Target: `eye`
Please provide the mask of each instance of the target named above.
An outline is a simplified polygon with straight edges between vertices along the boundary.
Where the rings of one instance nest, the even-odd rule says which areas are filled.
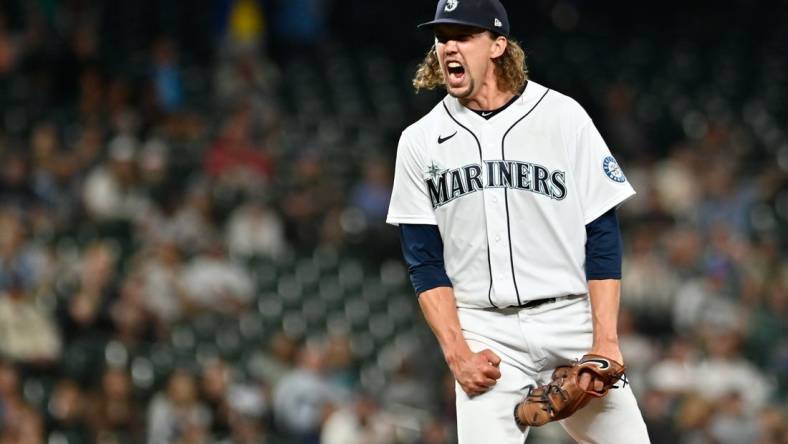
[[[474,34],[464,34],[446,35],[436,34],[436,40],[440,43],[444,44],[450,40],[458,41],[459,42],[463,42],[469,40]]]

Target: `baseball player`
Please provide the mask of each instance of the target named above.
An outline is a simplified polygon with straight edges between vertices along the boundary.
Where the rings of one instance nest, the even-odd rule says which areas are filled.
[[[543,387],[555,379],[554,370],[585,357],[579,364],[601,371],[623,363],[616,330],[620,289],[621,245],[615,208],[635,193],[587,113],[571,98],[527,79],[523,51],[509,36],[510,26],[506,10],[498,0],[439,0],[434,20],[420,26],[433,30],[435,41],[413,80],[416,89],[445,87],[449,94],[424,117],[403,131],[398,148],[394,184],[387,222],[399,226],[404,256],[424,315],[436,337],[456,382],[458,435],[460,444],[521,444],[527,435],[534,405],[547,420],[557,420],[577,442],[641,444],[649,442],[645,425],[630,387],[621,382],[608,392],[593,372],[580,372],[576,382],[596,397],[578,401],[571,411],[559,416],[551,399],[519,404],[529,394],[558,392]]]

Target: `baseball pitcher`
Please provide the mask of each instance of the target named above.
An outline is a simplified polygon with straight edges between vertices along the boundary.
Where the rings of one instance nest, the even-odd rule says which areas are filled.
[[[434,20],[420,26],[434,32],[434,43],[417,72],[413,83],[416,89],[446,88],[448,95],[425,116],[402,132],[387,223],[399,226],[403,252],[422,311],[436,337],[456,382],[458,435],[460,444],[521,444],[531,427],[558,420],[572,437],[582,443],[633,444],[649,443],[646,427],[627,380],[617,335],[622,253],[616,208],[635,193],[588,114],[575,100],[528,79],[523,49],[511,39],[508,15],[499,0],[439,0]]]

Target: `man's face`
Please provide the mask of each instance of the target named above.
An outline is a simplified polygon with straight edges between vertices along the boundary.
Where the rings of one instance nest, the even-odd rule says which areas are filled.
[[[454,97],[462,99],[472,97],[484,81],[487,71],[495,68],[491,60],[500,55],[505,47],[500,40],[496,40],[486,31],[478,28],[456,25],[440,25],[435,27],[435,40],[437,56],[443,73],[448,93]]]

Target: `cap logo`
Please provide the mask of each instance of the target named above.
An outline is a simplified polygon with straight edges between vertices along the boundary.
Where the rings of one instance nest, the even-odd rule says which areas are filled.
[[[497,18],[495,18],[494,22],[494,26],[497,27],[502,27],[502,22]]]
[[[445,12],[449,12],[453,11],[457,8],[459,4],[459,0],[447,0],[444,10]]]

